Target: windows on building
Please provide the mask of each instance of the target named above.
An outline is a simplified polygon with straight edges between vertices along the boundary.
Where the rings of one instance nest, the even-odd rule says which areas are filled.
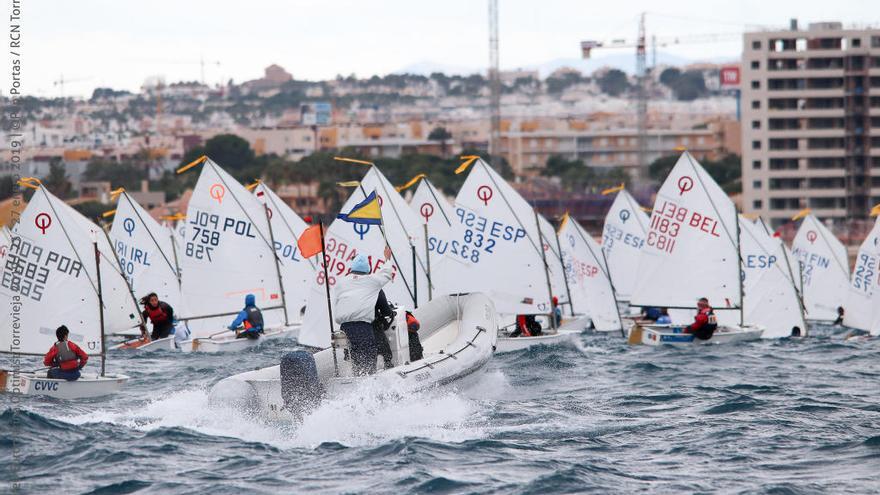
[[[751,69],[759,69],[760,67],[760,61],[754,60],[756,61],[751,61]]]
[[[762,200],[753,200],[753,209],[760,209],[763,207],[763,203]]]
[[[761,41],[757,40],[756,40],[752,42],[752,49],[755,50],[760,50],[761,48]]]
[[[758,170],[762,168],[762,164],[760,160],[753,160],[752,162],[752,166],[753,170]]]
[[[752,149],[759,150],[757,149],[761,149],[761,143],[759,140],[756,140],[752,141]]]
[[[752,129],[760,129],[761,125],[761,122],[757,120],[755,120],[751,122],[751,125]]]
[[[760,109],[761,105],[759,104],[761,103],[760,100],[753,100],[751,103],[751,108],[754,109]]]
[[[760,81],[758,80],[753,80],[755,81],[751,81],[751,88],[754,89],[760,89]]]

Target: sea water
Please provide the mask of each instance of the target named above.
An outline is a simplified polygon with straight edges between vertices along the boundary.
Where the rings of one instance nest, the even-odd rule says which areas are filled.
[[[9,394],[0,395],[0,493],[8,493],[14,476],[25,493],[259,493],[345,492],[530,493],[576,492],[873,493],[880,491],[880,341],[844,342],[839,334],[798,340],[761,341],[731,345],[651,348],[627,346],[619,335],[583,334],[572,343],[497,355],[482,372],[454,385],[416,394],[400,394],[392,390],[365,390],[324,403],[299,425],[267,421],[207,400],[210,385],[234,373],[274,364],[292,344],[270,340],[261,347],[234,354],[180,354],[169,351],[109,353],[108,371],[123,372],[133,377],[121,393],[106,398],[72,401],[20,396],[15,410]],[[93,356],[89,368],[99,365]]]

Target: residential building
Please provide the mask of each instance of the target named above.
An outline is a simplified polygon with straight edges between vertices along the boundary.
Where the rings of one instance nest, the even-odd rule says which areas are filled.
[[[809,207],[822,219],[840,223],[846,220],[866,219],[872,205],[880,202],[880,29],[849,29],[836,22],[810,24],[807,30],[800,30],[793,19],[790,29],[745,33],[744,38],[741,85],[742,91],[743,202],[746,212],[760,214],[778,227],[800,210]]]

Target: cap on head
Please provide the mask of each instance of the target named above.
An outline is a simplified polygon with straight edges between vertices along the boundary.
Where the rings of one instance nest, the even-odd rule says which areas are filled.
[[[552,303],[554,306],[558,306],[559,302],[559,301],[557,296],[553,296],[552,301]]]
[[[362,254],[358,254],[351,263],[350,268],[351,272],[359,274],[366,274],[370,273],[370,264],[368,259],[366,255]]]
[[[248,306],[255,306],[255,296],[252,294],[247,294],[245,298],[245,305]]]
[[[68,329],[65,325],[60,325],[56,330],[56,337],[58,341],[62,341],[66,339],[67,338],[69,334],[69,330]]]

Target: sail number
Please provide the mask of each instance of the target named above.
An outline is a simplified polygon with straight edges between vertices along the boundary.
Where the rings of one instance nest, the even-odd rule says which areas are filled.
[[[19,236],[13,236],[11,240],[2,274],[0,278],[0,286],[9,291],[31,299],[35,301],[40,301],[51,274],[56,271],[77,279],[82,271],[82,264],[78,261],[54,251],[46,251],[41,247],[25,240]]]
[[[860,253],[857,262],[852,279],[852,287],[867,294],[872,293],[873,287],[878,283],[877,279],[878,267],[878,258],[871,256],[864,253]]]
[[[221,217],[216,214],[195,210],[188,218],[188,237],[185,248],[185,254],[190,257],[212,261],[212,254],[215,248],[219,247],[223,234],[229,233],[248,238],[255,238],[253,231],[253,226],[251,222],[230,217]]]

